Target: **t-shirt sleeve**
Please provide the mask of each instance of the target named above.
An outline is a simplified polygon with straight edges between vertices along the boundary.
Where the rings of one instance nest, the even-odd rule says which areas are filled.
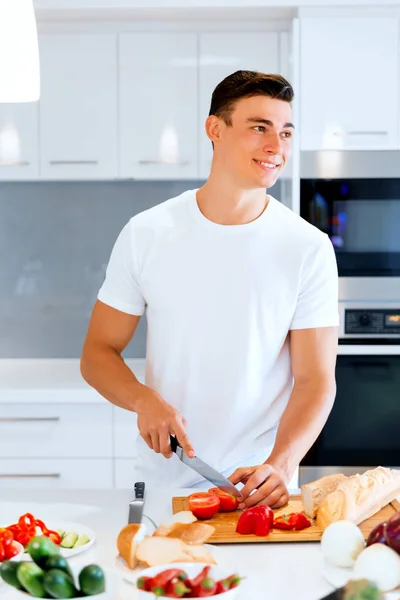
[[[98,293],[98,299],[102,302],[120,311],[134,315],[143,315],[145,308],[145,301],[140,286],[137,267],[138,257],[135,248],[134,238],[131,223],[128,223],[123,229],[119,235],[112,250],[109,262],[106,271],[106,276],[102,286]]]
[[[329,237],[325,235],[317,248],[313,248],[304,261],[301,282],[294,315],[289,330],[339,326],[338,296],[338,272],[334,249]]]

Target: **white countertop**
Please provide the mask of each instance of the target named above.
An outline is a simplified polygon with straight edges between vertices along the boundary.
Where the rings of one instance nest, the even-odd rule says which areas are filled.
[[[318,543],[264,543],[247,544],[215,545],[213,551],[218,562],[233,566],[246,580],[237,600],[318,600],[333,590],[332,586],[324,580],[322,573],[322,559]],[[132,492],[128,490],[37,490],[0,490],[0,520],[2,524],[10,522],[28,510],[44,520],[74,521],[92,528],[96,532],[97,540],[93,547],[87,551],[71,559],[71,564],[83,564],[99,563],[102,567],[116,568],[116,537],[119,531],[127,522],[128,504],[132,497]],[[173,496],[190,494],[193,490],[176,490],[148,489],[144,513],[158,523],[172,513],[171,500]],[[0,585],[0,600],[14,600],[15,596],[14,592],[4,585]],[[126,584],[130,600],[136,600],[135,586]]]

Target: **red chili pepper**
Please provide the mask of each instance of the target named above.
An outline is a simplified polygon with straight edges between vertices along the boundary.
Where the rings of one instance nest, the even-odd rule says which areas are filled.
[[[302,513],[289,513],[291,514],[279,516],[274,520],[273,527],[282,530],[301,530],[307,528],[311,526],[311,521]]]
[[[211,566],[205,566],[200,572],[197,576],[192,579],[187,581],[187,583],[192,589],[200,584],[203,580],[207,578],[209,573],[211,569]]]
[[[216,581],[208,577],[204,579],[203,578],[202,582],[191,590],[191,596],[197,598],[207,597],[215,595],[218,586]]]
[[[185,572],[180,569],[168,569],[163,571],[159,573],[153,577],[152,586],[152,592],[156,588],[161,588],[165,589],[170,581],[175,578],[177,578]]]
[[[265,505],[259,505],[261,506],[252,507],[245,510],[241,515],[237,523],[236,532],[243,535],[254,534],[258,536],[267,536],[270,532],[273,522],[273,512],[271,508]]]
[[[142,576],[138,578],[137,583],[137,588],[142,590],[145,591],[151,591],[152,577],[144,576]]]
[[[172,578],[167,585],[166,590],[166,596],[176,598],[180,598],[184,597],[187,593],[191,591],[189,587],[186,586],[184,581],[182,581],[177,578]]]

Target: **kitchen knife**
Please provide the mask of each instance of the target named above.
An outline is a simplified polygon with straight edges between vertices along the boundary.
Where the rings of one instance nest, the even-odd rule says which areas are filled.
[[[128,523],[141,523],[143,511],[145,495],[145,482],[137,482],[134,484],[134,488],[135,498],[129,504],[129,510]]]
[[[182,462],[184,464],[191,468],[221,490],[234,496],[240,498],[242,493],[226,478],[206,463],[197,457],[189,458],[184,452],[176,437],[170,435],[171,448]]]

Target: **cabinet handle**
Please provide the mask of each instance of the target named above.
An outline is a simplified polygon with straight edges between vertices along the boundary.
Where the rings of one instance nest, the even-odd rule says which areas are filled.
[[[51,165],[97,165],[99,161],[95,160],[52,160],[48,162]]]
[[[31,162],[27,161],[18,161],[16,162],[9,162],[11,163],[4,162],[0,162],[0,167],[4,167],[21,166],[29,166]]]
[[[62,474],[58,473],[44,473],[32,474],[26,473],[16,474],[18,473],[12,474],[0,473],[0,478],[60,478]]]
[[[60,421],[60,417],[2,417],[4,418],[0,418],[0,422],[56,422]]]
[[[349,131],[345,133],[347,134],[346,135],[352,136],[355,135],[366,135],[383,136],[387,136],[389,132],[385,131]]]
[[[180,161],[172,162],[160,160],[141,160],[140,159],[139,164],[144,165],[156,165],[177,166],[181,166],[188,165],[190,161]]]

